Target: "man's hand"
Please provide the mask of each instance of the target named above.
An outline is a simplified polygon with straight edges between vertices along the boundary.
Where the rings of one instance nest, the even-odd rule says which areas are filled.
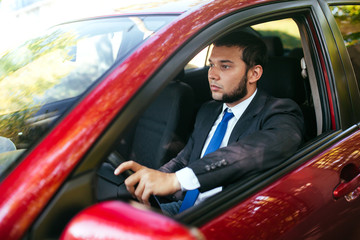
[[[175,173],[166,173],[148,168],[137,163],[133,161],[128,161],[123,163],[116,168],[114,172],[115,175],[118,175],[127,170],[131,169],[134,173],[125,180],[125,184],[128,191],[141,202],[147,205],[150,205],[148,201],[151,194],[155,195],[164,196],[172,194],[181,189],[180,183],[178,181]]]

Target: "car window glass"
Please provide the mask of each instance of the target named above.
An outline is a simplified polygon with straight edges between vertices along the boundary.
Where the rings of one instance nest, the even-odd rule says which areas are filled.
[[[200,68],[205,67],[207,63],[207,59],[209,51],[209,47],[206,47],[201,51],[185,66],[185,70],[192,69]]]
[[[350,56],[357,79],[358,83],[360,83],[360,5],[344,5],[342,6],[332,6],[330,7],[334,17],[341,32],[347,49]]]
[[[0,136],[7,140],[0,142],[0,154],[14,149],[13,145],[17,149],[26,149],[47,131],[58,117],[74,104],[81,95],[113,65],[115,61],[122,58],[157,30],[169,22],[174,16],[140,16],[138,17],[118,17],[88,20],[69,23],[57,26],[48,30],[45,34],[27,41],[16,49],[7,51],[0,58]]]

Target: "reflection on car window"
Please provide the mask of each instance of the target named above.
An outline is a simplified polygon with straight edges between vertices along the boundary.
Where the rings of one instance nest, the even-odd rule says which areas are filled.
[[[332,6],[331,10],[339,27],[352,62],[353,67],[360,87],[360,5],[345,5],[343,6]]]
[[[57,26],[51,29],[43,35],[30,40],[14,50],[4,53],[0,58],[0,135],[14,142],[17,149],[27,148],[39,138],[66,109],[73,105],[79,96],[84,92],[111,67],[116,60],[120,60],[152,34],[171,20],[174,16],[140,16],[138,17],[116,17],[74,22]]]

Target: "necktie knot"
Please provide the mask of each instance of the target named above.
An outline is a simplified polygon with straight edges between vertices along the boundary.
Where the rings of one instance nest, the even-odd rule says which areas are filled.
[[[232,112],[228,112],[228,108],[227,107],[224,111],[224,114],[221,122],[228,122],[233,116],[234,118],[234,114]]]

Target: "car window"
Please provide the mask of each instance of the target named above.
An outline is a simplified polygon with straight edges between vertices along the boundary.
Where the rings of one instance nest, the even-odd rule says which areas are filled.
[[[351,59],[358,83],[360,83],[360,5],[344,5],[342,6],[330,6],[332,13],[341,32],[347,49]]]
[[[118,60],[122,58],[157,30],[169,22],[174,16],[140,16],[136,17],[117,17],[80,21],[59,25],[50,29],[44,34],[27,41],[16,49],[5,52],[0,58],[0,136],[5,140],[0,142],[5,146],[0,146],[0,153],[18,149],[26,149],[40,137],[53,125],[54,121],[76,102],[78,98]]]
[[[208,46],[201,51],[185,66],[185,70],[201,68],[205,67],[207,64],[207,60],[210,48]]]

